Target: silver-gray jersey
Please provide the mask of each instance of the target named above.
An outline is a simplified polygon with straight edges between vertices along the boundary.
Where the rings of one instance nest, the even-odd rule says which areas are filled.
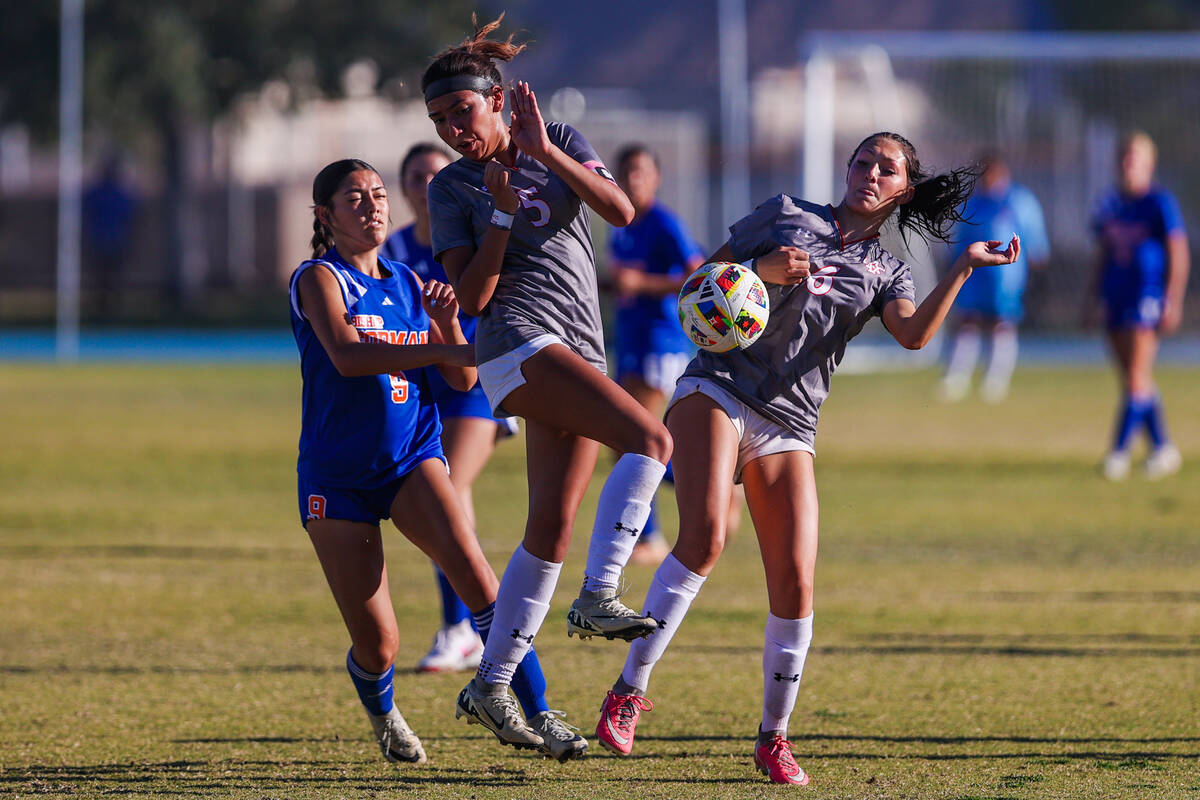
[[[593,250],[588,213],[581,199],[562,178],[534,158],[518,152],[515,173],[509,178],[522,203],[514,219],[495,291],[481,315],[476,334],[476,359],[481,363],[496,358],[545,333],[554,334],[595,367],[605,371],[606,365]],[[489,223],[495,205],[483,179],[485,163],[462,158],[445,167],[434,178],[428,191],[433,251],[438,261],[446,250],[462,245],[478,248]],[[611,179],[593,148],[576,130],[562,123],[547,123],[549,140],[577,161]]]
[[[729,246],[736,260],[747,261],[783,246],[795,246],[809,253],[812,273],[799,285],[766,284],[770,303],[770,316],[762,336],[747,349],[718,354],[701,350],[684,375],[710,378],[763,415],[790,430],[811,446],[814,442],[820,405],[829,394],[831,375],[843,357],[847,343],[893,299],[914,299],[914,286],[908,266],[882,248],[878,237],[845,243],[830,206],[819,206],[783,194],[768,200],[730,228]]]

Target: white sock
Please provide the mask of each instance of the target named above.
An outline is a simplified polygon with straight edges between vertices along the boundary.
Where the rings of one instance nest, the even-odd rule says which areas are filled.
[[[665,472],[665,466],[654,458],[634,453],[626,453],[619,458],[605,483],[600,496],[585,569],[584,590],[595,591],[605,588],[617,589],[622,573],[649,515],[650,503]]]
[[[996,327],[992,337],[991,354],[987,371],[984,378],[984,389],[999,400],[1006,393],[1017,362],[1018,352],[1017,328],[1013,325],[1003,324]]]
[[[981,349],[981,339],[979,329],[973,326],[963,326],[955,336],[949,361],[944,378],[947,384],[958,384],[965,385],[970,382],[970,377],[975,368]]]
[[[507,565],[499,587],[492,625],[477,674],[484,682],[509,685],[515,670],[528,651],[546,616],[562,565],[544,561],[528,553],[520,544]]]
[[[643,610],[644,615],[653,617],[659,621],[660,628],[647,637],[633,640],[621,677],[625,683],[643,692],[647,690],[650,673],[657,662],[662,656],[706,578],[688,570],[673,554],[669,554],[658,568],[648,592]]]
[[[795,705],[806,655],[812,638],[813,614],[801,619],[783,619],[769,613],[765,631],[765,642],[762,661],[764,677],[764,698],[761,731],[780,731],[786,735],[788,721]]]

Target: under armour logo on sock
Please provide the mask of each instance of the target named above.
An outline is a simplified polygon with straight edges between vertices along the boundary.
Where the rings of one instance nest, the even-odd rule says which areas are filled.
[[[647,610],[644,612],[644,616],[654,619],[657,624],[659,629],[665,629],[666,625],[665,618],[656,618],[652,611]]]
[[[624,526],[622,522],[618,521],[614,526],[613,530],[627,532],[631,535],[636,535],[639,533],[639,529],[634,527],[630,527]]]
[[[521,635],[519,629],[514,628],[511,637],[515,639],[519,639],[531,644],[534,637],[534,633],[526,636]]]
[[[787,681],[794,682],[798,682],[800,677],[799,673],[788,676],[777,672],[774,675],[774,680],[778,682]]]

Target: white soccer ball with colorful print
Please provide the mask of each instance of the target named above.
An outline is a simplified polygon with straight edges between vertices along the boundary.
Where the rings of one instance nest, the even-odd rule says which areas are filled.
[[[766,326],[769,314],[769,302],[766,289],[760,278],[749,268],[737,263],[713,262],[703,266],[685,281],[678,300],[678,315],[684,331],[697,346],[711,352],[721,353],[748,347],[759,338]]]

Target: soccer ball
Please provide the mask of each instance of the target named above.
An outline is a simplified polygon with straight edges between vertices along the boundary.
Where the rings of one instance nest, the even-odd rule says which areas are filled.
[[[685,333],[699,348],[718,353],[749,347],[762,334],[768,320],[769,302],[765,286],[759,277],[750,269],[740,264],[725,262],[714,262],[703,266],[687,279],[680,292],[678,303],[678,315]]]

